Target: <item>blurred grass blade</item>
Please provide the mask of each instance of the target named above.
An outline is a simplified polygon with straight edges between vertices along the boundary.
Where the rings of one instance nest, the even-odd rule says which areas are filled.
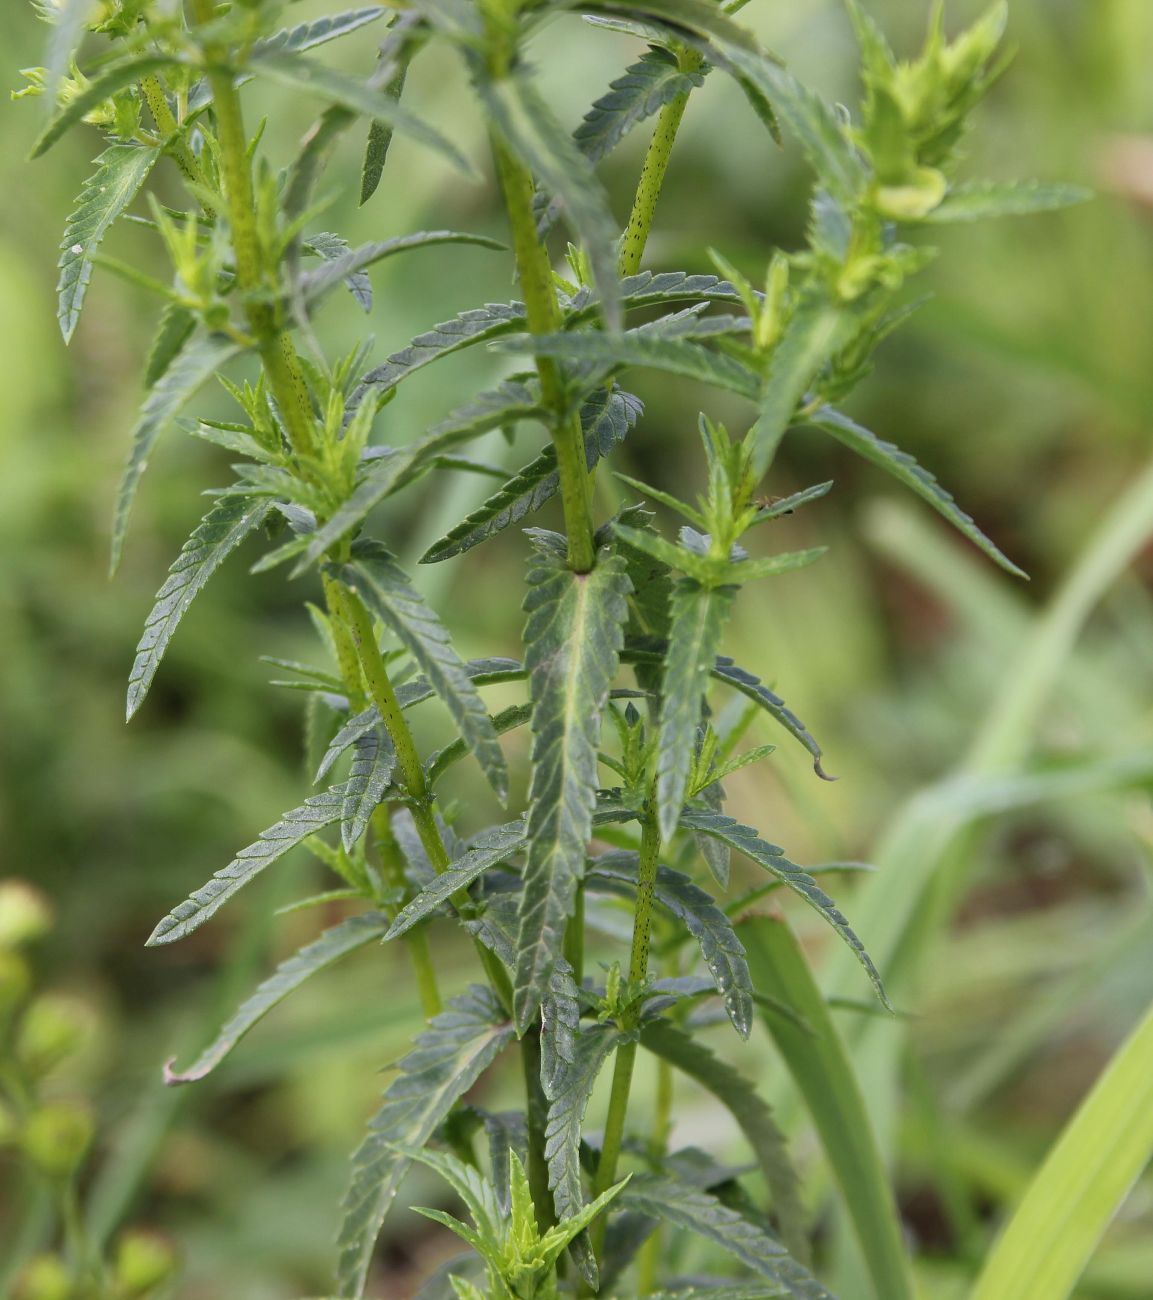
[[[1151,1006],[1140,1023],[1120,1048],[1063,1131],[993,1249],[971,1295],[971,1300],[1064,1300],[1071,1295],[1096,1246],[1129,1191],[1153,1155],[1153,1010]]]
[[[754,915],[737,924],[757,988],[785,1002],[802,1020],[801,1024],[764,1009],[761,1013],[811,1113],[827,1156],[845,1197],[877,1294],[883,1300],[913,1300],[913,1286],[895,1202],[859,1086],[847,1052],[794,934],[782,919]]]

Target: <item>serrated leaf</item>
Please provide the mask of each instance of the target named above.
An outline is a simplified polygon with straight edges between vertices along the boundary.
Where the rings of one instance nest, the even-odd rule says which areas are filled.
[[[266,868],[311,835],[340,819],[344,793],[344,785],[338,785],[307,800],[261,834],[258,840],[241,851],[230,863],[159,922],[145,946],[153,946],[174,942],[185,937],[207,921],[224,903]]]
[[[399,937],[448,901],[457,891],[466,889],[487,870],[523,850],[526,838],[526,826],[522,818],[477,835],[462,854],[455,859],[400,911],[385,937],[390,940]]]
[[[164,1077],[167,1084],[182,1084],[203,1079],[223,1061],[247,1032],[271,1010],[316,973],[332,965],[350,953],[381,937],[388,925],[388,918],[378,911],[348,918],[325,932],[278,966],[274,974],[260,984],[222,1029],[215,1039],[187,1070],[175,1071],[171,1060],[165,1064]]]
[[[622,559],[601,550],[591,573],[576,574],[554,555],[538,554],[530,568],[524,608],[528,616],[524,640],[534,715],[534,733],[528,819],[529,845],[520,910],[519,958],[514,979],[514,1003],[518,1024],[524,1029],[534,1017],[562,946],[564,932],[581,875],[596,804],[600,723],[618,663],[631,588]]]
[[[704,79],[703,72],[688,73],[680,70],[676,57],[663,49],[651,49],[610,84],[610,89],[593,103],[574,133],[574,138],[581,151],[592,161],[598,161],[608,155],[638,123],[658,112],[673,99],[701,85]]]
[[[546,1096],[551,1096],[563,1071],[575,1061],[576,1041],[580,1028],[580,1007],[574,971],[567,961],[562,959],[557,962],[550,980],[548,996],[542,1001],[541,1020],[541,1080]]]
[[[831,1294],[801,1265],[791,1258],[781,1243],[709,1193],[667,1176],[636,1176],[619,1198],[619,1204],[694,1233],[714,1243],[761,1276],[781,1285],[783,1294],[798,1300],[834,1300]]]
[[[373,242],[350,249],[328,259],[323,267],[300,276],[300,292],[305,301],[314,301],[344,279],[358,274],[368,267],[397,253],[420,247],[448,244],[472,244],[491,249],[504,249],[503,243],[488,237],[464,232],[441,230],[437,231],[423,231],[382,241]]]
[[[760,410],[757,421],[749,435],[751,443],[751,473],[757,481],[767,472],[781,439],[796,417],[798,409],[819,371],[842,344],[850,317],[841,309],[819,300],[801,302],[789,322],[771,357],[768,372],[763,382]]]
[[[388,124],[395,130],[439,153],[467,175],[473,175],[473,169],[462,153],[441,133],[400,106],[398,102],[366,83],[296,54],[271,52],[251,59],[248,66],[251,71],[291,90],[310,92],[330,102]]]
[[[156,596],[154,606],[146,621],[129,678],[126,719],[131,719],[145,698],[171,637],[193,601],[225,559],[264,521],[270,509],[269,503],[236,496],[222,498],[216,503],[189,537]]]
[[[915,1294],[898,1210],[851,1059],[798,942],[785,922],[773,917],[749,916],[739,926],[747,941],[749,959],[760,987],[772,990],[794,1014],[795,1019],[761,1013],[813,1119],[832,1170],[840,1186],[877,1294],[897,1300],[909,1300]]]
[[[299,53],[316,47],[357,30],[380,18],[388,10],[381,6],[371,6],[326,16],[300,24],[290,29],[283,29],[254,43],[251,53],[256,57],[282,53]]]
[[[302,240],[302,247],[313,252],[327,262],[331,262],[348,253],[350,246],[347,240],[340,236],[330,232],[319,232]],[[372,282],[362,268],[343,277],[346,286],[359,306],[367,313],[371,311],[373,300]]]
[[[732,608],[737,588],[731,586],[706,588],[688,578],[676,581],[671,596],[671,623],[662,684],[657,747],[657,774],[656,789],[661,837],[667,842],[675,832],[687,792],[704,697],[725,626]]]
[[[61,243],[60,274],[58,286],[58,317],[64,341],[69,342],[77,325],[93,270],[93,258],[107,231],[133,200],[159,156],[160,150],[119,143],[111,146],[95,159],[97,171],[85,184],[67,221]]]
[[[734,1027],[742,1038],[748,1039],[753,1020],[753,989],[743,948],[729,919],[710,895],[687,876],[666,866],[659,866],[654,896],[661,906],[680,921],[699,944],[702,956]],[[586,887],[594,891],[605,882],[626,884],[625,896],[636,886],[638,855],[627,851],[614,851],[599,856],[591,861]]]
[[[755,830],[725,815],[706,810],[686,809],[681,816],[681,826],[717,838],[767,870],[817,911],[838,933],[852,951],[870,979],[879,998],[887,1009],[892,1010],[877,971],[859,939],[833,901],[807,872],[784,857],[781,849],[761,839]]]
[[[111,568],[114,573],[120,561],[128,518],[139,482],[147,466],[149,456],[158,436],[202,384],[242,351],[240,345],[220,335],[205,335],[195,339],[182,350],[146,398],[131,436],[131,449],[117,497],[112,531]]]
[[[403,92],[410,64],[425,42],[427,31],[418,10],[400,14],[393,23],[380,49],[377,68],[373,76],[374,83],[381,85],[390,97],[399,101]],[[392,128],[386,123],[374,120],[370,124],[361,176],[360,205],[364,204],[374,195],[382,176],[393,134]]]
[[[508,481],[494,494],[421,556],[421,563],[435,563],[460,554],[515,523],[550,500],[560,488],[554,449],[550,446]],[[638,399],[618,390],[608,393],[599,389],[582,407],[581,418],[585,441],[587,467],[591,471],[603,456],[623,439],[636,420],[641,408]]]
[[[608,326],[615,331],[619,326],[621,309],[615,247],[618,232],[606,194],[591,164],[557,120],[548,104],[525,73],[515,70],[500,79],[477,78],[473,81],[492,122],[509,148],[524,162],[540,185],[559,200],[569,224],[588,257]]]
[[[393,743],[383,726],[369,730],[356,740],[349,778],[346,783],[341,818],[341,832],[343,847],[350,853],[365,832],[372,814],[379,805],[390,783],[397,759]]]
[[[810,418],[813,423],[865,459],[887,471],[923,499],[998,565],[1015,576],[1027,578],[1027,574],[1004,555],[1001,551],[980,529],[969,515],[960,509],[951,495],[910,455],[893,444],[881,439],[867,429],[830,407],[822,407]]]
[[[804,1209],[800,1197],[799,1181],[787,1149],[786,1139],[778,1127],[771,1111],[752,1082],[700,1042],[666,1019],[653,1019],[642,1026],[639,1042],[645,1049],[662,1058],[712,1093],[729,1110],[751,1148],[768,1186],[785,1245],[800,1260],[809,1258]]]
[[[1067,184],[1049,184],[1029,181],[1001,182],[986,181],[966,183],[951,187],[943,202],[920,220],[930,223],[970,222],[1005,216],[1030,215],[1041,212],[1057,210],[1089,201],[1093,198],[1092,191],[1080,186]]]
[[[549,1185],[552,1190],[557,1217],[563,1222],[579,1213],[585,1204],[581,1178],[580,1147],[583,1119],[596,1081],[606,1061],[623,1040],[623,1034],[612,1024],[591,1024],[583,1027],[575,1040],[571,1058],[545,1086],[549,1102],[544,1151],[549,1170]],[[574,1256],[587,1282],[595,1288],[597,1281],[596,1261],[588,1242],[579,1238],[574,1244]]]
[[[354,1300],[362,1294],[375,1240],[410,1162],[397,1148],[422,1148],[458,1101],[511,1039],[513,1031],[494,996],[486,989],[475,987],[450,1001],[448,1009],[434,1020],[399,1065],[399,1074],[386,1091],[382,1107],[371,1122],[368,1135],[354,1157],[352,1181],[344,1202],[344,1217],[339,1237],[338,1290],[343,1300]]]
[[[502,800],[507,796],[507,766],[491,720],[463,663],[452,647],[448,632],[386,548],[378,543],[363,541],[353,548],[353,561],[340,569],[341,580],[359,595],[371,611],[404,644],[439,697],[445,703],[493,789]]]
[[[52,147],[71,126],[79,122],[90,112],[119,91],[150,74],[178,64],[178,60],[166,55],[147,54],[134,56],[109,66],[54,115],[34,144],[30,156],[34,160]]]
[[[156,386],[194,332],[196,325],[196,319],[193,313],[174,300],[165,305],[150,349],[143,381],[146,390]]]

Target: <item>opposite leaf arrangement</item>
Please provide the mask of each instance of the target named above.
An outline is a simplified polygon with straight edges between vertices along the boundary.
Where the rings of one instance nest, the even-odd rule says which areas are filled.
[[[723,778],[772,749],[740,750],[743,732],[763,711],[822,765],[818,744],[776,693],[721,653],[724,628],[743,585],[814,562],[820,550],[754,555],[745,535],[827,493],[827,482],[777,501],[759,495],[784,433],[798,423],[818,428],[906,484],[1004,568],[1019,573],[924,468],[838,410],[882,339],[909,313],[899,293],[931,251],[904,238],[914,226],[1055,208],[1080,197],[1067,187],[955,183],[953,170],[970,112],[1002,69],[1003,4],[950,42],[935,9],[921,56],[900,62],[855,0],[847,5],[862,51],[863,102],[857,115],[825,105],[731,17],[742,0],[431,0],[343,12],[280,30],[278,0],[37,0],[53,28],[47,66],[25,74],[53,106],[35,154],[84,121],[109,138],[65,228],[59,294],[60,327],[72,336],[96,264],[130,277],[165,300],[112,533],[116,564],[136,488],[158,435],[175,422],[242,458],[176,560],[148,619],[129,680],[128,716],[138,710],[185,610],[227,556],[257,531],[275,543],[255,567],[318,575],[325,610],[310,608],[326,664],[283,663],[308,695],[307,727],[324,791],[306,798],[158,924],[150,944],[179,941],[293,847],[303,843],[335,872],[351,914],[276,969],[175,1084],[204,1077],[260,1018],[309,977],[367,943],[404,942],[429,1025],[400,1064],[355,1158],[339,1247],[336,1295],[362,1296],[380,1227],[412,1162],[423,1162],[454,1188],[472,1224],[427,1209],[472,1248],[428,1282],[422,1296],[517,1298],[600,1294],[824,1297],[785,1145],[755,1087],[693,1036],[715,996],[741,1039],[761,1012],[790,1066],[831,1026],[800,949],[781,921],[749,914],[750,904],[780,885],[797,893],[851,946],[884,1003],[879,977],[855,934],[815,877],[724,811]],[[467,308],[376,365],[362,349],[325,361],[310,323],[318,302],[343,284],[362,307],[372,302],[367,268],[410,249],[493,240],[434,230],[355,247],[317,225],[316,183],[340,136],[367,122],[361,201],[374,196],[394,132],[404,133],[471,174],[478,165],[402,103],[408,65],[433,41],[452,47],[486,123],[522,301]],[[817,176],[804,248],[773,252],[760,290],[715,253],[716,275],[639,269],[674,141],[691,92],[711,73],[731,76],[773,136],[800,146]],[[559,497],[564,532],[530,528],[523,659],[461,660],[444,625],[385,543],[364,533],[380,505],[440,474],[492,473],[458,450],[487,432],[540,428],[548,442],[422,558],[431,564],[460,555]],[[740,395],[751,415],[740,438],[701,414],[705,490],[691,503],[629,478],[626,486],[685,521],[672,541],[639,503],[597,524],[590,482],[642,415],[620,377],[636,367],[662,370]],[[582,17],[604,31],[612,60],[621,35],[647,46],[569,133],[557,120],[523,50]],[[477,345],[527,357],[526,367],[414,438],[374,442],[380,417],[400,384],[421,369]],[[522,725],[531,731],[531,777],[525,813],[499,826],[448,825],[438,808],[438,784],[451,765],[471,755],[502,803],[510,788],[500,735]],[[713,1093],[744,1133],[769,1197],[768,1209],[710,1154],[669,1148],[674,1071]],[[101,255],[98,246],[164,157],[184,178],[189,207],[126,217],[161,238],[174,266],[167,285]],[[849,1206],[878,1295],[895,1300],[912,1295],[896,1212],[861,1115],[849,1115],[876,1193]],[[241,88],[254,78],[315,99],[323,108],[295,157],[278,173],[243,121]],[[632,128],[657,117],[623,237],[594,167]],[[662,1224],[697,1234],[741,1268],[722,1279],[663,1277]],[[429,931],[459,924],[474,945],[483,981],[443,1004]],[[523,1058],[524,1111],[488,1114],[464,1096],[507,1048]],[[428,757],[417,751],[408,711],[434,696],[450,713],[459,738]],[[658,1104],[642,1135],[628,1124],[630,1085],[639,1048],[659,1061]],[[633,935],[627,960],[598,974],[585,969],[586,932],[618,929],[623,911]],[[353,32],[378,55],[363,80],[326,67],[311,50]],[[724,892],[733,851],[765,870],[765,885],[722,906],[697,878],[701,864]],[[177,420],[195,390],[216,375],[236,401],[235,420]],[[594,1084],[611,1063],[611,1089],[600,1143],[581,1130]],[[524,681],[528,700],[490,715],[483,687]],[[554,270],[548,237],[559,219],[572,235],[565,274]],[[106,38],[82,74],[75,61],[88,32]],[[246,357],[256,378],[234,383],[219,372]],[[734,694],[744,707],[710,709],[719,694]]]

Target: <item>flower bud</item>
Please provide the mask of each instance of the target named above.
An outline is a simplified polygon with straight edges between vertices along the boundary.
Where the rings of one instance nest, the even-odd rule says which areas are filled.
[[[31,1162],[45,1175],[55,1178],[66,1178],[74,1172],[84,1159],[93,1138],[94,1124],[89,1111],[79,1104],[56,1103],[35,1110],[29,1118],[22,1137],[24,1151]]]
[[[172,1277],[178,1265],[174,1249],[166,1239],[154,1233],[141,1230],[131,1230],[123,1235],[117,1247],[115,1266],[115,1278],[118,1296],[122,1295],[127,1300],[137,1300]]]
[[[92,1020],[84,1006],[68,995],[47,992],[34,1000],[27,1009],[17,1035],[15,1053],[20,1064],[32,1075],[44,1075],[61,1061],[78,1050],[89,1035]]]
[[[0,1147],[12,1144],[18,1140],[20,1129],[20,1122],[18,1117],[11,1107],[0,1098]]]
[[[18,1279],[14,1293],[17,1300],[73,1300],[76,1294],[67,1266],[59,1256],[49,1254],[37,1255],[25,1266]]]
[[[14,948],[37,938],[49,930],[53,923],[53,912],[47,896],[28,882],[17,879],[11,879],[0,883],[0,948]]]
[[[29,993],[32,983],[31,973],[25,961],[16,953],[0,948],[0,1023],[4,1022],[7,1018],[23,1001]]]

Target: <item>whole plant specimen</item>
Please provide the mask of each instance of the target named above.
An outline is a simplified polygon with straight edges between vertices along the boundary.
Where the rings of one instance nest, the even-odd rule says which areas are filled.
[[[909,314],[901,290],[932,255],[913,228],[1058,207],[1080,196],[1068,187],[955,181],[954,172],[970,113],[1002,69],[1003,4],[950,41],[935,8],[920,56],[900,62],[856,0],[846,6],[861,47],[862,103],[854,116],[826,105],[732,17],[741,4],[695,0],[435,0],[351,10],[284,27],[276,0],[40,0],[53,29],[47,66],[27,73],[52,106],[35,154],[84,121],[108,138],[63,236],[58,314],[66,340],[76,327],[93,267],[104,262],[164,299],[112,532],[116,566],[138,483],[156,441],[208,379],[219,376],[238,407],[234,419],[183,422],[241,459],[161,586],[129,676],[128,716],[139,709],[181,618],[221,562],[254,533],[270,542],[255,570],[282,566],[318,587],[321,666],[284,663],[306,691],[319,786],[156,925],[149,944],[178,942],[297,844],[332,868],[349,916],[279,966],[190,1067],[166,1071],[174,1085],[205,1077],[263,1015],[311,975],[370,942],[405,945],[428,1025],[401,1062],[352,1164],[334,1285],[341,1298],[364,1294],[377,1235],[412,1161],[424,1162],[455,1189],[472,1222],[425,1209],[471,1247],[421,1294],[525,1299],[563,1294],[825,1297],[786,1146],[754,1084],[694,1036],[713,998],[743,1040],[760,1006],[791,1070],[829,1085],[812,1106],[879,1297],[900,1300],[913,1292],[896,1213],[846,1056],[795,941],[779,920],[733,925],[758,898],[781,886],[802,897],[847,943],[885,1002],[871,959],[817,878],[724,809],[723,779],[772,748],[740,749],[750,721],[765,713],[821,767],[821,748],[780,696],[722,654],[725,626],[743,586],[817,561],[822,551],[767,552],[762,526],[826,494],[826,482],[779,500],[763,495],[784,433],[800,423],[822,431],[900,480],[1009,572],[1019,573],[923,467],[839,410],[885,336]],[[388,256],[454,242],[501,251],[490,238],[428,230],[357,247],[321,227],[315,186],[339,138],[368,123],[361,200],[375,196],[394,132],[407,135],[470,174],[487,166],[403,105],[407,68],[431,44],[452,47],[486,127],[521,300],[463,308],[388,358],[324,356],[311,323],[319,302],[345,286],[360,306],[371,302],[368,269]],[[771,252],[760,288],[713,252],[715,275],[641,266],[681,118],[705,76],[731,76],[775,139],[804,153],[816,176],[805,245]],[[559,529],[525,528],[524,659],[460,659],[448,628],[395,557],[387,505],[450,474],[492,472],[460,449],[496,428],[535,441],[521,468],[426,553],[424,562],[447,562],[548,506]],[[739,396],[748,413],[737,435],[701,414],[702,488],[690,501],[621,475],[637,500],[606,520],[594,514],[592,481],[643,414],[623,377],[647,366]],[[463,349],[483,346],[524,358],[523,368],[414,437],[389,422],[388,402],[409,376]],[[570,135],[525,59],[526,41],[556,39],[581,16],[604,31],[609,83]],[[669,1149],[674,1073],[684,1074],[733,1112],[768,1191],[767,1207],[709,1152]],[[524,726],[531,733],[528,806],[498,826],[442,816],[441,778],[457,761],[473,760],[502,802],[511,788],[500,735]],[[189,204],[132,218],[168,248],[174,276],[166,285],[100,255],[100,242],[163,160],[183,178]],[[321,113],[292,159],[271,161],[243,112],[243,86],[254,79],[316,100]],[[650,116],[656,119],[623,236],[595,165]],[[701,1236],[734,1273],[714,1282],[663,1276],[662,1224]],[[463,1099],[482,1074],[508,1051],[521,1055],[526,1101],[518,1113],[489,1113]],[[477,984],[444,1002],[429,933],[460,925],[476,951]],[[632,929],[629,950],[602,975],[585,966],[586,936],[624,906]],[[409,711],[435,696],[458,737],[428,756],[415,743]],[[659,1061],[658,1112],[638,1131],[628,1106],[639,1051]],[[353,33],[377,58],[360,79],[325,65],[313,48]],[[734,851],[765,871],[765,885],[722,905]],[[612,1071],[603,1135],[583,1132],[585,1109],[601,1072]],[[524,701],[490,714],[484,687],[522,681]],[[549,251],[558,220],[572,237],[562,272]],[[621,35],[644,49],[619,72]],[[746,700],[744,713],[712,709],[725,695]],[[670,537],[644,500],[681,524]]]

